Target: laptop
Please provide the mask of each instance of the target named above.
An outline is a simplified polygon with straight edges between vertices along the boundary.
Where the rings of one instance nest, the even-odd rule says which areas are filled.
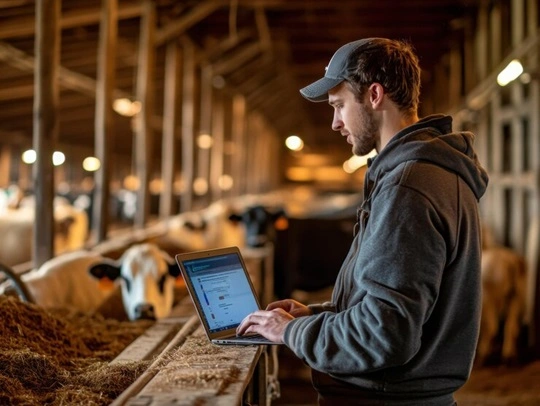
[[[178,254],[175,256],[189,293],[202,325],[210,341],[217,344],[247,345],[262,344],[270,345],[275,343],[259,335],[252,335],[236,336],[236,328],[247,315],[260,309],[258,299],[240,251],[238,247],[228,247],[223,248]]]

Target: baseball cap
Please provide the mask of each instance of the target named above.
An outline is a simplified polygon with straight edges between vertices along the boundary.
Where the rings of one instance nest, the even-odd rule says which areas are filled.
[[[372,38],[368,38],[351,42],[344,45],[337,50],[332,57],[328,65],[325,69],[326,71],[324,77],[301,89],[300,92],[302,96],[311,101],[316,102],[320,102],[328,100],[328,91],[342,82],[347,79],[356,68],[357,61],[350,58],[352,53],[369,42]]]

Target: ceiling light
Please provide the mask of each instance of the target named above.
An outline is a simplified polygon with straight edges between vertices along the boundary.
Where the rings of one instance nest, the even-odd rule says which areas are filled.
[[[498,74],[497,79],[497,83],[501,86],[505,86],[509,83],[517,78],[522,74],[524,70],[522,65],[518,59],[514,59]]]
[[[287,148],[293,151],[299,151],[303,149],[304,145],[304,144],[303,140],[299,137],[295,135],[291,135],[285,140],[285,144]]]

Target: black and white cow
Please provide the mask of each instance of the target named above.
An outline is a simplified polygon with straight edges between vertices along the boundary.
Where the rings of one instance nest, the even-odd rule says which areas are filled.
[[[241,222],[245,228],[245,240],[246,246],[255,248],[265,246],[268,242],[275,242],[276,230],[282,230],[288,227],[286,212],[281,208],[272,209],[261,205],[254,205],[245,209],[242,213],[238,214],[234,213],[230,214],[229,219],[234,222]]]
[[[102,284],[109,284],[120,283],[122,299],[129,320],[148,319],[159,319],[168,316],[174,303],[174,295],[175,281],[183,282],[177,265],[171,256],[154,244],[147,243],[130,246],[118,260],[106,259],[89,267],[90,274],[95,278],[99,279]]]

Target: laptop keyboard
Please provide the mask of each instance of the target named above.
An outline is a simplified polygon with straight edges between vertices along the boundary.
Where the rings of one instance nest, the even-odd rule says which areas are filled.
[[[263,336],[259,334],[252,334],[254,335],[237,336],[233,339],[238,340],[249,340],[258,339],[262,339],[266,340],[267,339]]]

